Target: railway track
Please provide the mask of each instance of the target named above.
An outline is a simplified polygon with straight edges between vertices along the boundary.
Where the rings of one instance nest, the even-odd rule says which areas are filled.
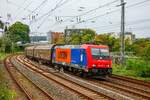
[[[124,97],[124,99],[133,99],[129,97],[127,98],[128,95],[125,96],[125,95],[124,96],[120,95],[120,93],[117,90],[116,93],[113,92],[111,92],[108,94],[106,92],[103,93],[108,95],[106,95],[115,99],[118,99],[116,95],[118,95]],[[107,85],[107,87],[109,87],[109,88],[107,88],[109,90],[109,88],[112,88],[112,87],[116,89],[119,89],[121,91],[123,90],[125,92],[131,93],[135,95],[136,93],[134,93],[134,91],[130,91],[130,90],[124,89],[125,87],[120,87],[120,89],[115,86],[113,86],[112,82],[111,85],[105,84],[105,85]],[[98,88],[103,86],[101,86],[102,85],[102,83],[100,85],[98,85],[98,82],[96,82],[96,84],[95,84],[95,81],[92,80],[92,82],[89,82],[89,83],[92,83],[93,85],[97,85],[97,86],[93,86],[96,87],[96,88],[93,88],[94,89],[97,90],[97,88]],[[145,97],[143,98],[143,96],[141,97],[144,99],[146,98],[147,99],[147,97]],[[30,62],[30,61],[26,61],[26,62]],[[46,69],[45,72],[47,72]],[[109,95],[111,93],[112,95]],[[107,83],[109,83],[108,81]],[[104,82],[103,85],[104,85]],[[136,97],[133,97],[136,98]],[[84,84],[86,86],[86,85]],[[71,79],[72,80],[72,79]],[[88,80],[89,81],[89,80]],[[76,81],[77,82],[77,81]],[[115,84],[116,85],[116,84]],[[105,88],[105,87],[104,87]],[[105,90],[104,90],[105,91]],[[115,96],[114,96],[115,95]],[[136,95],[137,96],[137,95]],[[116,97],[115,96],[116,96]],[[121,99],[121,98],[120,99]]]
[[[113,91],[115,91],[119,93],[123,93],[122,94],[133,98],[137,100],[137,99],[141,100],[142,99],[150,100],[150,87],[144,86],[143,86],[140,84],[136,83],[132,84],[134,83],[129,83],[129,81],[127,81],[119,82],[122,80],[114,81],[116,80],[109,78],[104,79],[106,80],[93,79],[85,78],[89,83],[94,84],[98,86],[103,87],[107,89],[109,89]],[[82,77],[74,76],[73,74],[73,77],[81,78]],[[66,72],[68,73],[72,75],[72,73]],[[139,81],[138,79],[137,81]]]
[[[147,82],[146,85],[144,85],[147,90],[144,89],[144,88],[134,87],[133,85],[143,87],[142,84],[143,86],[143,81],[141,85],[141,83],[142,82],[137,80],[138,81],[137,84],[135,79],[135,81],[132,81],[131,79],[128,80],[131,80],[131,81],[129,81],[123,77],[123,79],[120,79],[122,77],[120,76],[119,75],[119,79],[117,78],[119,81],[117,82],[111,81],[113,80],[110,80],[115,78],[112,78],[113,76],[110,78],[112,79],[108,79],[106,83],[106,81],[102,82],[96,80],[92,80],[91,83],[99,86],[103,85],[108,86],[105,88],[114,88],[111,90],[118,90],[115,92],[117,92],[121,91],[122,93],[123,94],[129,96],[133,95],[131,96],[135,99],[140,99],[138,100],[143,99],[149,100],[150,98],[149,84]],[[121,81],[124,80],[124,84],[122,84],[119,82],[120,81]],[[127,84],[130,82],[133,84],[131,85],[131,86]]]
[[[146,82],[144,81],[131,78],[123,76],[115,75],[114,74],[110,77],[113,79],[117,79],[130,82],[133,83],[139,84],[140,85],[145,86],[150,88],[150,82]]]
[[[33,82],[27,77],[18,69],[17,69],[13,63],[12,56],[8,57],[4,60],[4,62],[5,66],[10,75],[17,85],[22,92],[26,95],[27,99],[31,100],[35,99],[34,100],[36,99],[41,100],[45,99],[43,100],[52,100],[51,95],[47,93]],[[40,95],[40,96],[38,95],[39,93]]]
[[[50,80],[52,80],[59,84],[60,84],[64,87],[70,90],[71,91],[72,91],[79,94],[79,96],[80,94],[82,98],[83,97],[87,99],[94,100],[108,99],[112,99],[112,98],[100,93],[93,90],[87,87],[85,87],[72,81],[61,77],[53,73],[48,73],[44,71],[43,70],[38,68],[34,65],[33,65],[30,63],[26,61],[21,59],[22,58],[17,57],[17,60],[23,64],[27,66],[32,70],[37,72],[44,76]]]
[[[148,82],[146,82],[134,79],[132,81],[132,78],[124,77],[125,76],[112,75],[111,77],[107,79],[107,81],[113,84],[115,84],[119,86],[126,87],[126,88],[131,90],[131,93],[133,89],[133,93],[134,91],[136,95],[137,93],[137,95],[146,97],[150,98],[150,83]]]
[[[146,91],[141,89],[135,88],[134,87],[123,84],[116,83],[109,81],[105,80],[107,81],[101,81],[93,80],[90,82],[94,82],[92,83],[99,85],[97,86],[102,86],[102,85],[107,88],[113,90],[117,92],[119,92],[125,95],[132,97],[136,99],[145,99],[149,100],[150,98],[150,92]]]
[[[22,87],[15,77],[13,75],[11,71],[10,72],[10,67],[14,67],[13,66],[10,61],[10,58],[12,57],[8,57],[4,60],[4,64],[7,70],[11,77],[19,88],[20,90],[21,91],[26,95],[27,99],[32,100],[32,98],[31,94],[28,94],[24,87]]]
[[[120,83],[118,79],[118,82],[117,82],[113,80],[113,81],[109,79],[106,78],[105,81],[100,80],[96,79],[91,79],[87,78],[87,80],[85,77],[86,81],[87,81],[92,84],[96,85],[100,87],[103,87],[110,90],[114,91],[118,93],[120,93],[124,95],[128,96],[134,99],[139,100],[144,99],[149,100],[150,98],[150,88],[148,87],[144,87],[138,84],[137,83],[135,87],[134,84],[135,86],[135,83],[131,85],[127,83],[129,83],[130,82],[126,81]],[[73,77],[82,78],[80,77],[73,75]],[[72,73],[68,73],[71,74],[72,76]]]

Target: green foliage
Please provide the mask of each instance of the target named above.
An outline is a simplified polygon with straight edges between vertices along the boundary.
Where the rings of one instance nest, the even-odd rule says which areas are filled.
[[[2,28],[3,30],[4,24],[0,19],[0,28]]]
[[[150,62],[144,61],[145,60],[141,60],[131,59],[133,60],[128,60],[127,62],[126,69],[129,70],[134,70],[135,71],[137,76],[144,77],[150,77]]]
[[[8,54],[0,52],[0,60],[3,60]]]
[[[16,22],[15,24],[11,25],[5,33],[0,39],[0,50],[1,52],[5,52],[7,53],[19,51],[21,49],[17,46],[17,42],[19,42],[19,41],[23,43],[25,43],[29,42],[29,33],[30,29],[29,31],[29,26],[26,25],[20,22]]]
[[[70,40],[71,44],[77,45],[78,44],[80,44],[81,40],[81,36],[77,33],[73,33],[71,37],[71,42]]]
[[[132,47],[133,53],[134,51],[137,56],[142,56],[143,57],[147,55],[147,54],[150,55],[148,54],[150,53],[146,52],[149,47],[150,43],[150,40],[146,39],[142,39],[144,38],[136,40],[132,45]]]
[[[1,84],[0,85],[0,100],[12,100],[13,96],[14,98],[15,93],[8,89],[5,85]]]
[[[82,43],[89,43],[94,42],[94,40],[96,33],[94,30],[90,29],[87,29],[83,31],[82,38],[81,36]]]
[[[143,54],[144,60],[149,61],[150,61],[150,44],[148,44],[145,48]]]
[[[57,44],[65,44],[65,41],[64,37],[60,38],[56,43]]]
[[[9,34],[9,36],[12,42],[17,43],[15,42],[21,41],[23,43],[29,42],[29,35],[30,29],[29,31],[29,26],[24,24],[20,22],[17,22],[15,23],[9,27],[7,32],[5,33],[8,34]]]
[[[127,70],[126,67],[119,65],[115,64],[117,65],[113,64],[113,74],[121,75],[128,76],[132,76],[136,77],[135,72],[132,70]]]
[[[0,68],[0,100],[12,100],[15,95],[16,95],[14,91],[12,91],[9,89],[8,88],[8,84],[6,83],[9,83],[5,80],[4,79],[4,75],[3,77],[4,73]]]
[[[119,43],[119,39],[116,39],[108,34],[99,34],[101,35],[97,35],[95,38],[96,45],[97,44],[108,45],[110,47],[110,51],[119,51],[120,46]]]
[[[70,44],[76,44],[89,43],[94,42],[94,40],[96,32],[94,30],[90,29],[84,29],[82,33],[73,33],[70,38],[69,41]]]
[[[0,40],[1,41],[0,48],[1,53],[2,52],[6,52],[7,53],[11,52],[11,45],[12,43],[10,39],[6,34],[5,36],[3,36]]]
[[[130,59],[126,61],[126,65],[124,66],[118,65],[114,65],[113,67],[113,71],[115,74],[124,75],[138,77],[150,77],[150,62],[142,60],[143,59]]]

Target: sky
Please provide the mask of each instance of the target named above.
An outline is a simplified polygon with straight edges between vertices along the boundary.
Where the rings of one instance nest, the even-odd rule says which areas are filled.
[[[121,13],[120,0],[0,0],[0,19],[4,22],[8,22],[11,24],[10,25],[16,22],[16,21],[20,21],[24,23],[29,25],[31,30],[31,33],[40,33],[40,35],[43,35],[49,31],[52,31],[63,32],[65,28],[89,28],[93,29],[99,34],[113,32],[115,32],[120,33]],[[126,31],[128,31],[133,32],[136,36],[137,38],[150,37],[150,0],[125,0],[126,4],[125,5],[125,25]]]

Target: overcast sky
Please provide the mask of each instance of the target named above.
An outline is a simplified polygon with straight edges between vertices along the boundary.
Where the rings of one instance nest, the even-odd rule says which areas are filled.
[[[72,28],[90,28],[94,29],[97,33],[102,34],[100,33],[115,32],[119,32],[120,30],[120,18],[121,14],[120,7],[116,5],[120,5],[120,0],[0,0],[0,20],[9,22],[12,24],[16,21],[20,21],[29,25],[30,25],[31,32],[36,32],[45,33],[49,31],[49,30],[56,31],[61,31],[63,32],[65,27]],[[130,31],[134,33],[137,37],[150,37],[150,0],[125,0],[126,4],[126,14],[125,12],[126,18],[125,17],[126,22],[126,31]],[[99,9],[94,9],[97,8]]]

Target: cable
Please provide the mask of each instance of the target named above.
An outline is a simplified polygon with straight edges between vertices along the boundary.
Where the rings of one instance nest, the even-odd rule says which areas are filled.
[[[141,24],[142,23],[143,24],[144,23],[150,22],[150,19],[143,19],[138,21],[134,21],[129,23],[129,24],[126,24],[126,27],[130,25]],[[105,28],[107,28],[107,29],[97,29],[103,31],[103,30],[109,30],[110,28],[106,27]],[[115,29],[120,29],[120,27],[113,26]],[[148,28],[150,29],[149,27],[145,27],[146,28],[148,29]],[[132,28],[132,29],[136,29],[136,28]],[[99,28],[99,27],[96,27],[96,28]],[[118,24],[117,26],[119,26]],[[144,30],[144,27],[143,27]],[[137,28],[137,29],[139,29]],[[95,27],[94,27],[95,28]],[[126,28],[127,29],[127,28]],[[140,29],[141,29],[141,28]]]
[[[129,22],[126,22],[126,25],[131,25],[138,24],[146,22],[150,22],[150,18],[147,19],[137,20],[127,23]],[[111,27],[115,27],[120,26],[119,22],[118,24],[108,25],[104,26],[94,27],[92,28],[98,28],[102,27],[106,28]]]
[[[56,5],[56,6],[47,13],[44,15],[48,15],[41,23],[37,28],[39,29],[43,24],[46,20],[46,18],[50,16],[51,12],[55,11],[55,10],[68,2],[70,1],[68,0],[64,1],[61,5],[60,3],[64,0],[62,0],[57,4]],[[60,5],[59,6],[59,4],[60,4]]]
[[[27,0],[25,0],[19,5],[23,5]],[[19,6],[18,9],[16,11],[20,10]]]
[[[59,4],[64,0],[62,0],[57,4],[56,5],[53,9],[52,9],[46,13],[42,15],[38,18],[36,19],[39,20],[41,19],[44,18],[44,16],[46,16],[50,13],[54,11],[58,5]]]
[[[110,5],[118,1],[119,0],[115,0],[111,2],[109,2],[103,5],[96,8],[90,10],[81,14],[75,16],[73,17],[78,17],[76,16],[80,17],[89,13],[95,11],[99,9]],[[65,22],[69,20],[70,20],[70,18],[63,21],[64,22]],[[52,25],[53,26],[57,25],[56,24],[56,23]]]
[[[16,20],[17,16],[21,15],[19,14],[23,12],[21,9],[20,12],[17,13],[15,17]],[[27,9],[32,3],[31,1],[23,10]]]
[[[105,13],[94,17],[90,18],[86,20],[83,21],[85,22],[74,23],[76,24],[70,24],[73,25],[74,25],[86,22],[93,19],[104,16],[110,14],[114,13],[115,12],[120,11],[120,9],[118,9],[108,12]],[[131,8],[135,6],[140,5],[144,3],[149,2],[150,0],[146,0],[139,2],[128,6],[125,8]],[[68,25],[67,24],[67,26],[68,26]],[[69,25],[69,26],[70,26],[71,25]]]
[[[47,0],[43,0],[45,1],[42,1],[42,3],[39,3],[41,4],[37,6],[31,13],[26,16],[28,17],[29,16],[42,6],[44,4],[48,1]]]
[[[63,0],[60,0],[53,9],[51,9],[48,13],[47,12],[45,16],[48,15],[47,17],[48,17],[50,13],[54,11],[56,8],[57,10],[57,8],[59,5],[59,3],[60,5]],[[39,25],[37,28],[39,29],[46,20],[46,17]],[[43,17],[44,17],[44,16],[43,15]]]
[[[148,30],[150,29],[149,27],[136,27],[132,28],[132,30],[137,31],[145,29]],[[114,29],[109,30],[109,32],[115,32],[117,29],[119,33],[121,31],[118,29],[121,29],[117,27]],[[101,33],[99,32],[103,33],[107,33],[106,32],[108,33],[108,29],[106,30],[99,30],[98,28],[97,32],[98,30],[100,31],[96,33]],[[128,29],[127,27],[126,30]]]
[[[33,12],[31,10],[23,7],[19,5],[17,5],[17,4],[10,1],[6,1],[9,3],[19,8],[21,8],[28,11],[29,12]]]
[[[143,23],[141,24],[150,22],[150,18],[146,18],[148,19],[137,20],[130,22],[129,22],[125,25],[126,27],[130,25],[140,24]],[[113,25],[115,24],[111,25],[109,25],[96,27],[91,27],[95,29],[99,28],[104,27],[104,29],[98,29],[101,30],[106,30],[111,29],[107,27],[111,27],[112,28],[113,27],[119,29],[120,29],[119,25],[120,26],[119,22],[118,24]],[[64,27],[63,26],[63,28],[64,28]],[[106,28],[108,29],[105,29]]]

